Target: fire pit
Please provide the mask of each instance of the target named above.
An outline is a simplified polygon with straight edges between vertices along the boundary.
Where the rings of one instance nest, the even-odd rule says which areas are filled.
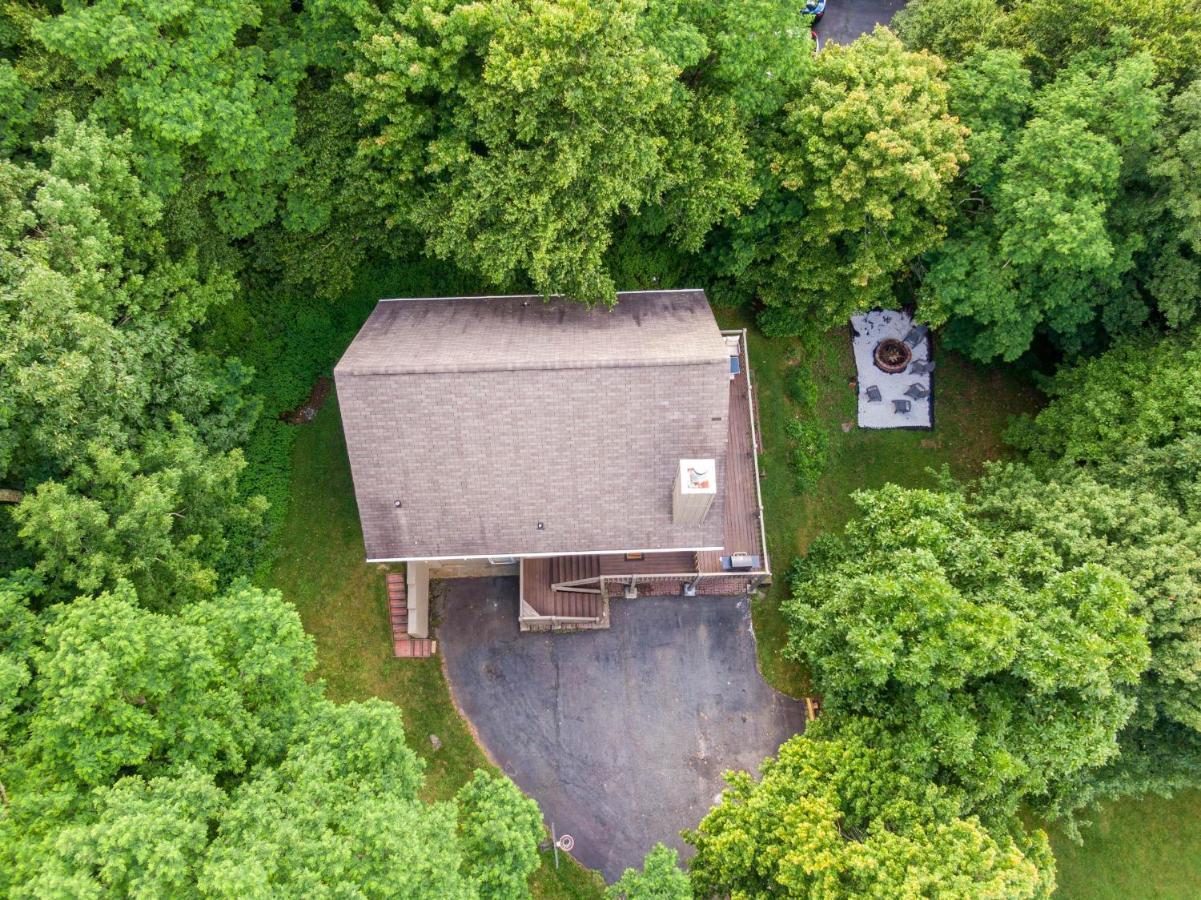
[[[910,364],[912,353],[910,347],[902,341],[894,338],[888,338],[880,342],[876,347],[874,353],[874,359],[876,366],[886,373],[894,374],[902,372]]]

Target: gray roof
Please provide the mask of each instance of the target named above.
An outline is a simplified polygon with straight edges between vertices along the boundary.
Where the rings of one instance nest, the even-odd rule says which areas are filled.
[[[671,482],[680,458],[717,458],[719,486],[724,479],[729,387],[728,354],[703,291],[621,293],[616,309],[589,309],[571,301],[533,296],[381,300],[334,370],[368,559],[383,559],[720,547],[723,533],[722,490],[702,526],[680,526],[671,517]]]

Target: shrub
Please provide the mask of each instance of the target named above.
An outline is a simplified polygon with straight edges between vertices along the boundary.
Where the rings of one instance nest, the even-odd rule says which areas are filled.
[[[812,489],[823,474],[829,458],[829,443],[827,434],[816,421],[797,418],[789,422],[786,428],[786,432],[792,443],[791,454],[791,463],[796,479],[797,489],[802,492]]]

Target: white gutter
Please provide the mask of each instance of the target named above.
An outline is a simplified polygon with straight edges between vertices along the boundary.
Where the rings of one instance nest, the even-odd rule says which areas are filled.
[[[697,552],[708,552],[724,550],[722,545],[708,547],[687,547],[664,549],[578,550],[530,553],[503,553],[497,552],[482,554],[427,557],[379,558],[367,558],[366,563],[396,563],[450,561],[498,558],[508,557],[518,559],[549,558],[563,556],[576,556],[609,555]]]

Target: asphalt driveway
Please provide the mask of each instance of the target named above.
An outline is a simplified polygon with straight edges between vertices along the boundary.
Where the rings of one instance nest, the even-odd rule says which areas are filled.
[[[772,690],[758,675],[746,598],[651,598],[612,602],[610,630],[577,633],[523,634],[518,631],[516,578],[449,580],[441,583],[439,640],[456,699],[493,759],[540,804],[547,821],[576,839],[575,857],[614,881],[626,867],[640,865],[644,855],[658,840],[686,851],[678,832],[696,825],[723,789],[723,770],[754,769],[785,740],[804,728],[803,705]]]
[[[888,24],[891,19],[905,4],[905,0],[828,0],[825,14],[821,22],[817,24],[816,29],[823,43],[830,41],[841,44],[849,44],[862,34],[871,32],[877,24]]]

